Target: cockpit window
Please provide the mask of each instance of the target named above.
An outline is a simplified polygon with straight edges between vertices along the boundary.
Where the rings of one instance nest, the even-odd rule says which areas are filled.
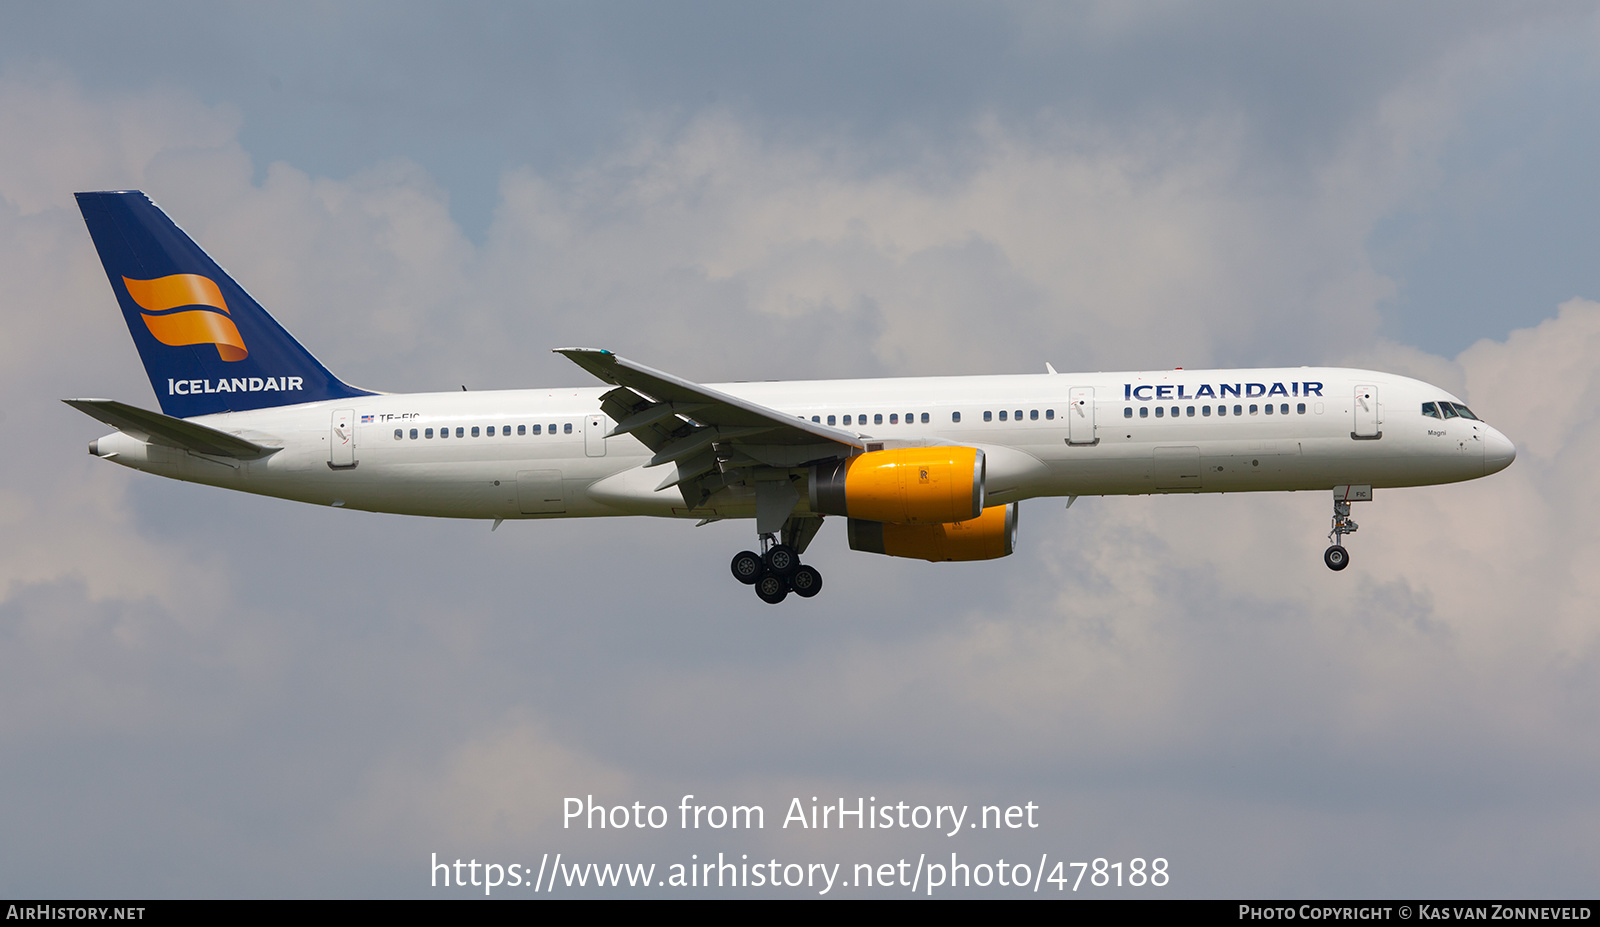
[[[1430,417],[1438,419],[1442,417],[1439,411],[1437,404],[1433,402],[1427,402],[1422,404],[1422,415],[1426,417]]]
[[[1473,420],[1479,420],[1477,416],[1470,411],[1465,405],[1458,403],[1450,403],[1461,417]]]
[[[1458,414],[1455,409],[1453,403],[1446,401],[1440,401],[1439,405],[1443,414],[1443,418],[1448,419],[1458,417]]]

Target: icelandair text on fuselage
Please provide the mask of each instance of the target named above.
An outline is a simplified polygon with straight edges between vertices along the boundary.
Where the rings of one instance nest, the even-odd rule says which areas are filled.
[[[938,829],[953,838],[964,826],[969,829],[1005,829],[1038,828],[1038,804],[980,806],[976,814],[969,814],[969,805],[912,805],[905,802],[879,804],[875,796],[820,803],[814,795],[808,805],[798,797],[791,799],[781,823],[782,829],[817,830],[845,829]],[[609,807],[595,803],[592,794],[583,799],[568,796],[563,802],[563,828],[584,827],[590,829],[665,828],[675,819],[679,829],[765,829],[767,816],[763,805],[700,804],[691,793],[682,797],[675,814],[662,805],[646,806],[643,802]]]
[[[1213,399],[1232,397],[1250,398],[1265,397],[1322,397],[1324,383],[1316,381],[1297,381],[1286,384],[1281,382],[1267,383],[1200,384],[1197,388],[1190,384],[1125,384],[1124,400],[1154,401]]]
[[[169,377],[169,395],[184,395],[237,392],[294,391],[303,390],[303,377],[298,377],[239,378],[175,380]]]

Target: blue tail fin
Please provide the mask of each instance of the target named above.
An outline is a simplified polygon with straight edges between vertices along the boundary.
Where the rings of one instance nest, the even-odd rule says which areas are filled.
[[[372,394],[343,383],[323,366],[140,191],[76,193],[79,206],[164,413],[180,418]]]

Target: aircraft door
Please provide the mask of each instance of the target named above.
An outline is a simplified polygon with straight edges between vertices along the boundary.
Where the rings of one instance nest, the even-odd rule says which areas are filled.
[[[1381,438],[1378,399],[1378,388],[1374,385],[1359,385],[1355,387],[1354,402],[1354,417],[1352,439],[1374,439]]]
[[[605,436],[607,429],[605,416],[600,414],[592,414],[587,417],[585,425],[585,445],[586,455],[590,457],[598,457],[605,456],[606,452]]]
[[[336,469],[345,469],[354,468],[357,464],[355,453],[355,415],[353,410],[335,410],[332,414],[329,439],[329,467]]]
[[[1095,434],[1095,404],[1093,387],[1077,387],[1069,390],[1069,406],[1067,411],[1068,425],[1068,445],[1092,445],[1098,443]]]

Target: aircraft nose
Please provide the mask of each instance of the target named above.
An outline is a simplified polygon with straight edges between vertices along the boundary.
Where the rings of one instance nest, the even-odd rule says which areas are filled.
[[[1511,441],[1496,429],[1488,428],[1488,433],[1484,437],[1484,471],[1486,475],[1498,472],[1509,466],[1516,458],[1516,450]]]

